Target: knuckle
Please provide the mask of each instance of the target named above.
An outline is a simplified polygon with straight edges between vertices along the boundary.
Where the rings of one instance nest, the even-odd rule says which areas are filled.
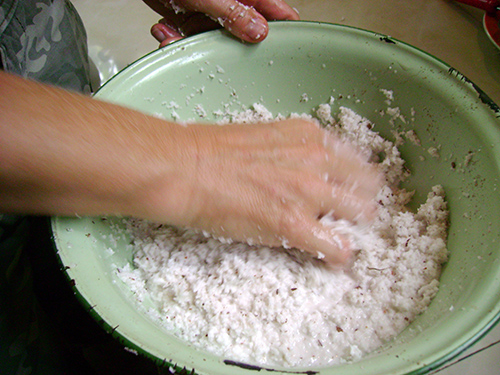
[[[303,221],[303,215],[296,210],[288,210],[282,214],[278,223],[278,234],[292,241],[295,237],[295,235],[300,226]]]
[[[311,171],[318,171],[328,170],[328,165],[332,162],[329,154],[322,144],[315,142],[310,142],[302,145],[302,151],[298,154],[303,156],[302,161],[305,166],[311,168]]]

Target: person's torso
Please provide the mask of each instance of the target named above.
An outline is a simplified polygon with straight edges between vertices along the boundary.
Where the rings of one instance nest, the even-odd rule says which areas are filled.
[[[5,70],[22,76],[76,91],[89,93],[89,64],[85,30],[81,21],[73,5],[67,0],[0,0],[0,57],[1,67]]]

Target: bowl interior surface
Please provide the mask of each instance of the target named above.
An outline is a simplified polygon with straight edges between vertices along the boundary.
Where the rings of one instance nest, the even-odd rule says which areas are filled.
[[[449,66],[415,48],[382,35],[343,26],[310,22],[277,22],[271,24],[269,38],[257,45],[244,44],[222,31],[213,31],[180,41],[146,56],[117,75],[99,90],[96,97],[170,119],[210,121],[219,119],[213,112],[227,109],[238,110],[256,103],[264,104],[273,114],[309,113],[332,97],[334,112],[341,106],[349,107],[375,124],[374,129],[393,141],[395,132],[414,130],[421,141],[421,146],[407,142],[399,148],[412,175],[404,186],[416,190],[413,209],[421,203],[434,184],[444,186],[450,210],[449,244],[450,258],[442,273],[440,290],[428,309],[400,335],[375,353],[356,363],[326,368],[296,369],[292,371],[318,371],[322,374],[391,374],[422,373],[443,363],[464,350],[488,331],[500,317],[500,198],[498,193],[500,134],[498,108],[473,84]],[[114,270],[132,261],[132,250],[120,218],[73,218],[55,217],[52,224],[57,251],[69,278],[73,280],[77,294],[94,315],[104,321],[105,327],[129,347],[160,361],[164,360],[203,374],[254,374],[253,370],[225,364],[224,359],[193,348],[168,333],[148,316],[147,309],[154,307],[148,299],[138,305],[133,293],[116,275]],[[388,114],[388,108],[399,108],[401,117],[393,118]],[[391,90],[395,97],[390,103],[382,90]],[[438,151],[439,157],[432,156],[429,149]]]

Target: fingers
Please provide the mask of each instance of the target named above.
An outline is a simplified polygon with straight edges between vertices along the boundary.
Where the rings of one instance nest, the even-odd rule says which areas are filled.
[[[297,189],[301,189],[300,196],[309,197],[311,207],[318,207],[318,217],[329,215],[337,219],[346,219],[355,223],[367,223],[374,219],[376,212],[376,204],[374,199],[381,188],[383,179],[377,167],[371,163],[352,146],[342,141],[333,134],[312,123],[306,124],[305,120],[294,120],[278,123],[278,126],[283,125],[282,129],[294,133],[289,136],[283,135],[281,142],[288,142],[289,149],[284,151],[280,156],[283,166],[290,168],[295,172],[307,170],[310,176],[298,182]]]
[[[369,163],[367,158],[362,155],[354,146],[340,140],[325,130],[324,140],[325,148],[329,150],[331,159],[336,162],[331,164],[333,173],[330,177],[338,183],[345,183],[352,184],[358,181],[366,181],[363,187],[367,188],[370,193],[377,192],[380,188],[382,179],[378,170],[373,164]]]
[[[240,0],[240,2],[246,5],[254,8],[268,20],[299,20],[299,16],[296,10],[289,6],[285,1],[279,0]]]
[[[365,181],[350,185],[345,184],[341,185],[327,181],[321,175],[314,171],[306,171],[282,165],[279,177],[268,176],[268,180],[272,182],[274,191],[281,201],[290,206],[282,208],[292,211],[297,208],[310,217],[318,221],[327,216],[331,220],[346,220],[355,225],[365,225],[371,223],[377,214],[377,205],[375,199],[378,190],[372,193],[363,188]],[[283,171],[288,168],[288,172]]]
[[[337,230],[326,226],[319,222],[306,217],[302,217],[299,223],[294,223],[292,232],[287,238],[288,242],[291,246],[309,253],[315,258],[319,259],[332,267],[341,267],[348,266],[351,262],[354,256],[354,246],[348,237]]]
[[[369,224],[375,218],[377,211],[376,197],[382,186],[382,177],[376,166],[371,164],[352,146],[342,141],[330,132],[310,125],[305,127],[302,120],[302,131],[307,130],[307,135],[301,135],[300,127],[292,128],[295,134],[286,139],[296,146],[289,152],[285,153],[284,158],[289,163],[289,169],[294,163],[298,169],[306,168],[309,172],[305,174],[302,170],[302,179],[296,181],[294,196],[303,198],[294,202],[296,206],[287,212],[293,212],[292,219],[285,216],[280,227],[284,232],[283,237],[288,239],[290,245],[308,252],[332,266],[348,266],[354,257],[354,245],[346,234],[341,234],[340,229],[323,224],[345,219],[354,224]],[[286,186],[294,186],[287,179]],[[329,220],[322,220],[326,215]],[[293,219],[294,215],[301,219]]]
[[[300,200],[311,209],[311,215],[320,218],[327,215],[335,219],[345,219],[357,224],[366,224],[374,219],[377,209],[375,198],[382,186],[382,177],[376,166],[372,165],[354,148],[338,139],[334,134],[321,128],[317,124],[299,119],[292,119],[267,125],[267,132],[258,126],[254,127],[242,126],[239,136],[231,138],[230,143],[232,147],[244,150],[254,162],[258,160],[262,163],[271,163],[280,169],[280,181],[273,181],[273,187],[283,182],[283,198],[288,201]],[[268,148],[261,149],[263,142],[272,149],[271,153]],[[267,177],[275,179],[274,175]]]
[[[236,36],[245,41],[253,43],[263,40],[268,35],[268,26],[265,17],[258,12],[255,8],[246,5],[236,0],[212,0],[203,2],[203,9],[199,10],[218,22],[226,29]]]
[[[165,18],[151,28],[153,36],[160,42],[160,46],[164,46],[183,37],[214,29],[221,26],[225,28],[234,35],[247,42],[254,43],[262,41],[268,35],[268,27],[267,20],[299,20],[298,13],[282,0],[209,0],[201,2],[193,0],[178,0],[174,2],[176,6],[160,4],[157,0],[146,0],[147,4]],[[185,10],[179,13],[179,8]]]
[[[211,17],[219,21],[225,28],[236,36],[247,42],[255,43],[265,39],[268,33],[268,25],[266,20],[295,20],[299,19],[297,12],[281,0],[244,0],[240,1],[232,0],[213,0],[205,2],[203,11]]]
[[[334,220],[344,219],[354,224],[364,225],[372,222],[376,215],[377,211],[377,206],[374,200],[375,195],[367,194],[363,189],[359,192],[354,190],[353,187],[348,187],[336,185],[332,186],[327,184],[321,199],[316,198],[318,209],[317,219],[327,216]]]
[[[358,224],[370,222],[374,219],[376,212],[376,207],[375,198],[382,186],[382,176],[378,169],[373,165],[361,159],[359,155],[351,154],[348,159],[349,153],[345,153],[342,157],[336,157],[330,166],[328,175],[324,177],[329,183],[333,185],[332,190],[333,204],[332,216],[337,219],[344,218]]]

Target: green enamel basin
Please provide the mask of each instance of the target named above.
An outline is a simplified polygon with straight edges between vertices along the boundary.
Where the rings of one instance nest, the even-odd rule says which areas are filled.
[[[95,97],[170,119],[209,121],[217,119],[216,111],[223,109],[239,110],[258,101],[274,113],[309,112],[332,97],[334,111],[340,106],[345,106],[370,119],[383,136],[394,140],[394,132],[414,130],[422,142],[420,146],[407,141],[400,149],[413,176],[405,184],[416,191],[415,204],[421,203],[431,186],[440,183],[445,189],[450,210],[449,244],[450,258],[443,271],[440,290],[428,309],[401,334],[378,351],[355,363],[324,368],[265,369],[249,366],[241,366],[195,348],[171,335],[149,317],[147,311],[154,306],[146,299],[139,305],[133,293],[113,272],[132,260],[131,246],[120,219],[54,217],[52,223],[55,244],[61,261],[79,299],[105,328],[127,347],[156,361],[193,369],[199,374],[222,375],[248,375],[273,370],[273,374],[302,373],[370,375],[419,374],[440,366],[466,349],[490,330],[500,317],[500,196],[498,191],[500,154],[499,108],[471,82],[450,66],[411,46],[383,35],[338,25],[310,22],[276,22],[271,24],[269,38],[257,45],[244,44],[222,31],[212,31],[180,41],[148,55],[126,68],[101,88]],[[394,118],[388,112],[388,107],[399,108],[401,117]],[[389,104],[383,90],[392,90],[394,98]],[[429,150],[438,151],[439,157],[432,156]]]

